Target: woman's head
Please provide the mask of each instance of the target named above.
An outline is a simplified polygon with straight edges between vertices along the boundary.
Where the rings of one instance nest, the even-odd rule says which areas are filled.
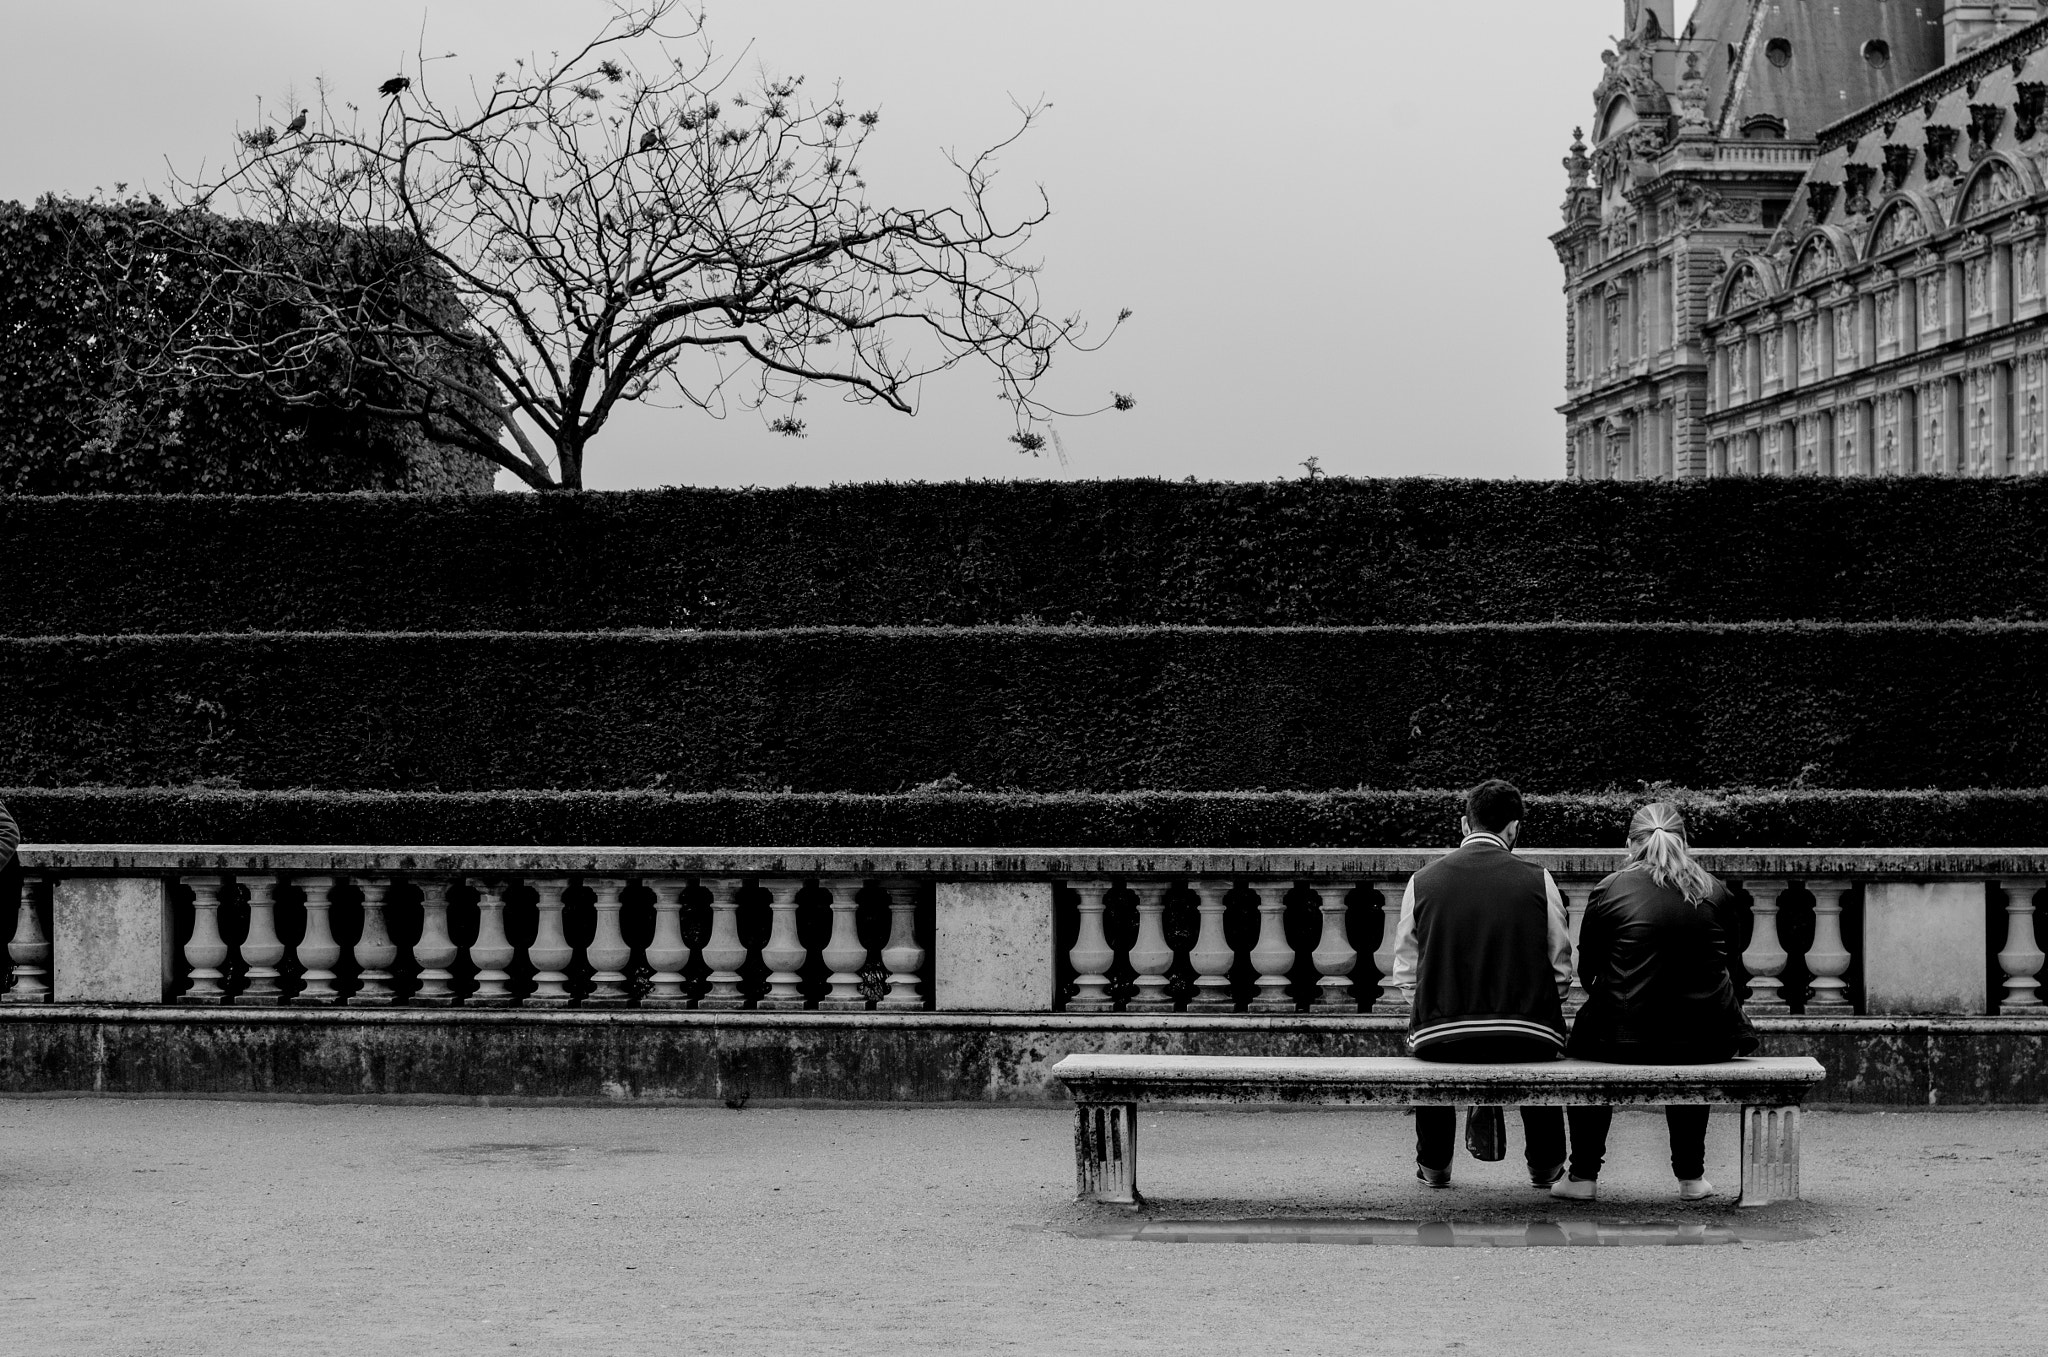
[[[1627,867],[1643,867],[1659,885],[1678,891],[1690,902],[1699,903],[1712,897],[1715,880],[1695,862],[1689,851],[1684,820],[1678,808],[1670,802],[1651,802],[1637,809],[1629,824]]]

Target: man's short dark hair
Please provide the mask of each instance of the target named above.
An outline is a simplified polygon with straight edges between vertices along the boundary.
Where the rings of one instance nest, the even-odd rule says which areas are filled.
[[[1523,796],[1513,784],[1499,779],[1489,779],[1470,789],[1465,796],[1465,816],[1474,830],[1497,833],[1503,831],[1511,823],[1521,820],[1525,812]]]

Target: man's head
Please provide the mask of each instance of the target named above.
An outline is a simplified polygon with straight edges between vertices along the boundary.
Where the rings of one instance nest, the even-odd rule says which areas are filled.
[[[1519,790],[1512,784],[1500,779],[1489,779],[1470,789],[1466,794],[1463,826],[1465,833],[1490,833],[1498,836],[1512,848],[1518,835],[1520,823],[1524,816],[1524,800]]]

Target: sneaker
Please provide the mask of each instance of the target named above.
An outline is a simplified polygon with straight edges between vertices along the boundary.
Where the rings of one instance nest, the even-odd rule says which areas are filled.
[[[1554,1198],[1578,1201],[1594,1201],[1597,1195],[1597,1179],[1581,1179],[1575,1176],[1569,1176],[1550,1186],[1550,1195]]]
[[[1711,1182],[1703,1178],[1680,1180],[1679,1187],[1679,1197],[1681,1201],[1694,1202],[1707,1199],[1715,1195],[1715,1188]]]
[[[1415,1177],[1427,1187],[1435,1189],[1448,1188],[1451,1184],[1451,1173],[1448,1168],[1434,1169],[1418,1164]]]
[[[1566,1161],[1561,1161],[1548,1171],[1531,1169],[1531,1182],[1533,1187],[1539,1190],[1550,1188],[1566,1175],[1567,1167]]]

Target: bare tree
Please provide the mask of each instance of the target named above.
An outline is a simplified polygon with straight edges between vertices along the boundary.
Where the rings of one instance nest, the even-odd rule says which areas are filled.
[[[302,229],[274,238],[302,244],[262,256],[222,258],[222,288],[177,339],[176,361],[273,385],[290,399],[331,400],[336,390],[393,390],[394,382],[305,382],[311,370],[347,367],[394,381],[404,399],[388,400],[372,412],[415,421],[438,441],[461,445],[539,488],[580,488],[589,447],[622,401],[667,400],[723,415],[733,408],[759,410],[779,433],[802,435],[801,402],[821,388],[911,414],[921,379],[975,359],[986,360],[1016,423],[1010,439],[1028,452],[1044,447],[1051,410],[1036,393],[1055,353],[1090,347],[1080,317],[1047,315],[1027,251],[1050,210],[1042,190],[1022,215],[999,220],[990,202],[997,158],[1039,115],[1026,107],[1012,136],[981,155],[954,163],[964,177],[959,204],[936,211],[873,206],[860,163],[876,114],[806,94],[802,78],[739,82],[676,0],[622,4],[596,39],[567,57],[523,60],[444,99],[428,81],[433,62],[422,51],[369,108],[335,103],[324,88],[302,121],[242,132],[234,161],[218,176],[180,184],[180,199]],[[336,245],[308,255],[303,242],[395,238],[410,248],[354,251],[367,260],[413,255],[404,269],[334,268]],[[239,307],[300,317],[284,339],[257,348],[227,322]]]

